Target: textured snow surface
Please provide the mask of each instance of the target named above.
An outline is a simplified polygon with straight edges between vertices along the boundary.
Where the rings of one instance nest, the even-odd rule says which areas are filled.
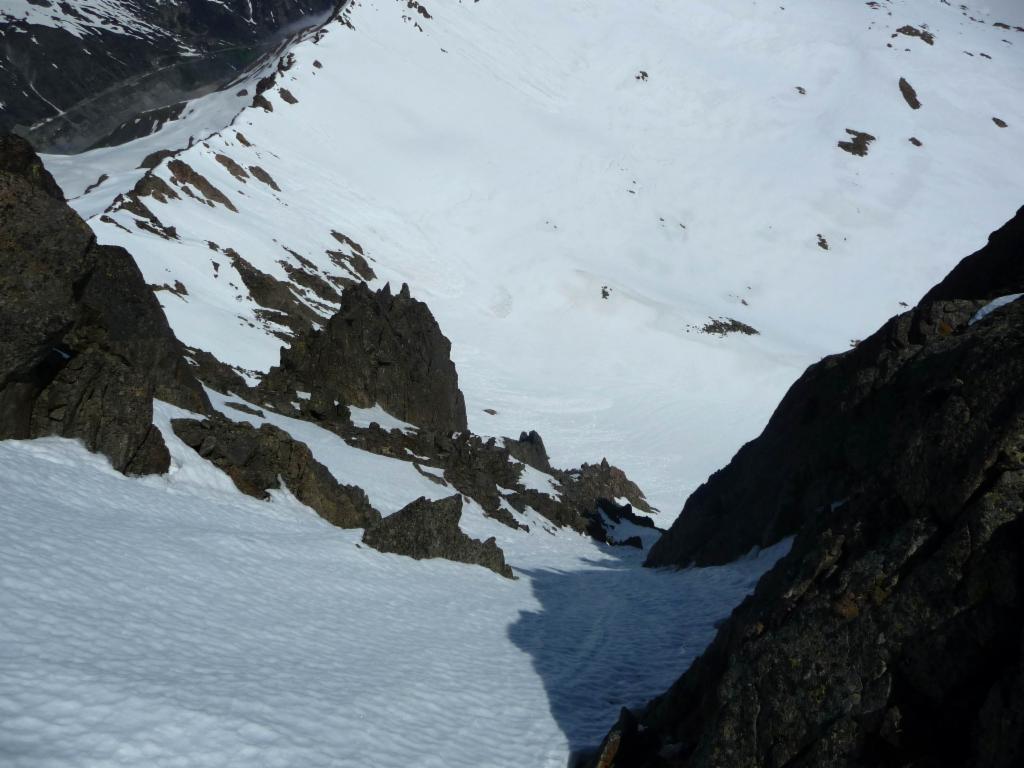
[[[100,239],[129,247],[151,283],[182,281],[189,296],[161,296],[179,337],[249,371],[275,365],[281,341],[262,322],[238,275],[207,243],[233,248],[258,268],[284,281],[303,258],[323,275],[345,275],[327,255],[334,229],[362,244],[380,281],[408,282],[414,296],[427,302],[451,341],[474,432],[509,435],[537,428],[558,466],[608,458],[638,481],[654,504],[671,516],[689,492],[760,430],[785,390],[807,365],[862,338],[918,297],[1014,212],[1024,198],[1024,182],[1015,160],[1024,154],[1024,34],[992,25],[1014,2],[961,9],[932,0],[897,0],[875,9],[860,1],[805,0],[776,4],[745,0],[429,2],[429,19],[392,0],[366,0],[350,8],[351,29],[337,22],[318,43],[310,39],[292,48],[295,63],[278,80],[299,102],[288,103],[276,87],[265,93],[275,110],[245,109],[233,124],[181,155],[231,199],[239,213],[189,197],[150,207],[181,239],[168,241],[141,230],[127,211],[105,224],[96,215],[121,182],[113,180],[73,203],[90,216]],[[118,152],[61,162],[57,175],[75,197]],[[219,153],[269,172],[282,189],[232,177],[214,158]],[[747,322],[760,336],[702,334],[711,317]],[[876,136],[865,158],[838,149],[849,128]],[[923,107],[912,111],[899,91],[900,77],[914,86]],[[935,44],[895,32],[906,25],[929,28]]]
[[[0,763],[6,766],[366,766],[565,767],[571,750],[598,742],[622,705],[637,705],[670,684],[712,637],[713,628],[787,545],[729,567],[660,573],[640,568],[641,553],[599,546],[570,532],[546,532],[544,521],[530,514],[531,534],[513,531],[484,518],[480,509],[468,504],[462,525],[471,536],[496,536],[520,579],[511,582],[479,567],[385,555],[359,545],[361,531],[335,530],[284,491],[263,503],[240,495],[226,477],[172,437],[166,421],[180,411],[160,405],[157,419],[173,452],[173,471],[165,478],[127,479],[73,441],[0,442]],[[410,501],[420,489],[405,486]]]

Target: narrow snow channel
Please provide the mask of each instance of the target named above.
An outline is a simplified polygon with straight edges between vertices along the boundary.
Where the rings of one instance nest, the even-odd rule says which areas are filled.
[[[176,440],[166,425],[180,411],[160,405],[157,420],[174,455],[169,476],[129,480],[75,442],[57,439],[0,443],[0,727],[0,763],[6,766],[503,766],[565,766],[571,752],[598,742],[622,705],[638,705],[670,684],[713,637],[713,624],[726,615],[784,550],[785,544],[728,567],[673,572],[644,570],[637,550],[605,547],[530,515],[531,533],[516,532],[485,518],[475,505],[467,506],[462,527],[474,537],[496,536],[519,578],[511,582],[479,567],[383,555],[360,545],[361,532],[333,529],[284,491],[265,503],[239,495],[230,480]],[[409,485],[405,490],[411,501],[421,488]]]

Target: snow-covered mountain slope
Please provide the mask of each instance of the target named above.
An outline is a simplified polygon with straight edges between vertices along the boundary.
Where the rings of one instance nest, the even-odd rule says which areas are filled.
[[[710,640],[715,626],[785,549],[786,544],[730,567],[671,573],[639,569],[640,550],[612,550],[532,516],[533,535],[514,532],[468,504],[461,525],[475,537],[495,536],[520,578],[512,582],[481,568],[438,560],[419,562],[361,547],[358,532],[334,529],[283,491],[269,505],[240,495],[226,476],[175,438],[168,421],[184,412],[158,403],[155,418],[172,452],[172,470],[166,477],[126,478],[70,440],[0,442],[0,584],[0,763],[6,766],[378,766],[565,766],[571,750],[596,744],[622,705],[636,706],[677,677]],[[430,484],[403,462],[365,455],[408,471],[390,471],[353,462],[350,447],[324,433],[318,441],[304,434],[321,458],[341,453],[349,473],[380,478],[366,490],[382,511],[395,511],[389,495],[414,497]]]
[[[127,246],[158,294],[177,337],[258,379],[293,336],[266,297],[327,318],[351,281],[408,283],[450,337],[473,432],[504,436],[538,428],[557,466],[607,457],[630,472],[668,523],[686,495],[760,428],[784,390],[810,362],[857,339],[917,296],[1018,207],[1024,183],[1016,168],[1024,154],[1024,61],[1012,3],[959,8],[934,0],[871,3],[801,0],[780,6],[747,0],[455,2],[451,0],[361,0],[327,28],[296,43],[265,72],[190,103],[180,118],[137,142],[46,161],[102,242]],[[168,476],[128,480],[72,442],[0,442],[0,646],[0,761],[20,765],[565,765],[572,751],[595,745],[622,705],[638,705],[680,675],[723,618],[787,546],[720,568],[667,573],[641,570],[642,552],[601,546],[527,510],[528,532],[501,525],[469,501],[460,525],[471,537],[496,538],[518,581],[472,566],[383,555],[359,545],[359,533],[332,528],[284,491],[267,504],[241,496],[226,476],[177,439],[169,421],[182,413],[158,403],[155,418],[173,460]],[[359,486],[385,516],[420,496],[448,497],[439,469],[357,449],[325,428],[211,392],[212,406],[232,420],[275,425],[303,443],[339,482]],[[520,481],[556,494],[553,477],[532,467]],[[388,419],[377,407],[352,412],[357,427]],[[624,522],[616,535],[653,534]]]
[[[122,125],[117,134],[109,135],[123,122],[147,110],[166,110],[181,101],[222,87],[289,33],[322,22],[337,4],[335,0],[74,0],[5,0],[0,3],[0,131],[16,128],[30,135],[36,145],[74,151],[105,143],[123,133],[146,134]]]
[[[289,67],[265,95],[273,111],[255,107],[177,158],[224,194],[230,206],[176,187],[166,161],[154,172],[180,194],[163,202],[145,198],[150,211],[177,236],[168,240],[144,229],[129,210],[99,213],[126,186],[109,181],[75,201],[103,240],[130,248],[151,284],[183,284],[188,295],[161,294],[174,330],[184,342],[250,371],[264,371],[277,362],[281,328],[265,322],[223,250],[230,248],[258,269],[286,282],[297,270],[353,279],[327,252],[340,250],[334,231],[361,245],[380,283],[405,281],[429,305],[452,342],[474,432],[502,435],[536,427],[561,465],[608,455],[644,487],[653,503],[672,514],[686,494],[758,431],[784,390],[810,362],[859,338],[920,294],[1015,209],[1024,191],[1017,160],[1024,157],[1024,33],[1013,28],[1014,4],[959,8],[930,0],[901,0],[877,4],[808,0],[776,5],[735,0],[623,3],[600,0],[406,4],[387,0],[362,0],[324,33],[292,48]],[[80,194],[117,152],[47,160],[70,195]],[[851,130],[871,135],[865,157],[841,149]],[[297,285],[323,313],[334,306]],[[256,166],[269,175],[277,189],[245,170]],[[760,335],[704,333],[749,328]]]

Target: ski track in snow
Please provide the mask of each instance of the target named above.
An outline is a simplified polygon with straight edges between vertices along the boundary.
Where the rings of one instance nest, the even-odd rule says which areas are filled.
[[[0,443],[0,721],[0,763],[6,766],[467,766],[564,766],[571,750],[598,742],[622,705],[639,705],[678,676],[712,636],[713,628],[787,545],[732,566],[676,572],[642,570],[637,550],[611,549],[567,531],[545,532],[545,521],[531,515],[532,534],[518,533],[487,519],[473,503],[464,511],[463,528],[474,537],[496,536],[520,578],[510,582],[484,569],[442,561],[416,561],[359,547],[360,532],[334,529],[282,490],[268,503],[240,496],[229,479],[174,438],[167,421],[184,412],[158,403],[157,419],[173,453],[173,470],[168,476],[128,480],[76,443],[58,439]]]

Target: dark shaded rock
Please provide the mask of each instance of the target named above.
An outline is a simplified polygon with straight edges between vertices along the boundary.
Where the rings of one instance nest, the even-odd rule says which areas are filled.
[[[399,554],[418,559],[440,558],[465,563],[483,566],[507,578],[515,578],[511,568],[505,563],[503,553],[492,537],[484,542],[473,539],[461,531],[458,524],[462,514],[462,496],[456,495],[440,501],[430,501],[421,497],[366,531],[363,537],[364,543],[382,552]]]
[[[722,317],[718,318],[709,318],[709,322],[704,325],[701,329],[702,333],[723,337],[733,333],[738,333],[744,335],[759,335],[759,331],[745,323],[731,318]],[[825,247],[827,250],[827,243]]]
[[[180,186],[189,194],[204,201],[212,207],[216,204],[222,205],[233,212],[237,212],[237,209],[228,197],[200,173],[196,171],[184,161],[179,159],[173,159],[167,162],[167,167],[172,175],[172,181]],[[194,194],[193,189],[199,194]]]
[[[447,433],[467,430],[465,406],[454,364],[450,358],[451,343],[442,333],[426,305],[410,297],[406,285],[398,295],[392,295],[388,287],[374,293],[364,283],[356,283],[345,289],[340,310],[318,330],[310,330],[281,351],[281,365],[271,370],[264,379],[263,390],[270,398],[292,398],[295,391],[311,392],[311,407],[327,414],[336,408],[335,401],[360,407],[379,405],[396,417],[426,429]]]
[[[271,175],[261,167],[257,165],[249,166],[249,171],[254,177],[274,190],[280,192],[281,189]]]
[[[241,278],[253,301],[270,312],[261,314],[262,319],[281,325],[288,329],[287,336],[306,333],[311,327],[313,323],[322,321],[322,317],[297,297],[291,285],[256,268],[232,248],[225,248],[224,252]]]
[[[950,280],[938,295],[966,293],[929,302],[893,320],[866,343],[875,347],[864,359],[855,350],[812,367],[802,382],[817,381],[822,394],[810,420],[831,419],[837,452],[823,448],[795,482],[784,453],[809,436],[799,417],[777,423],[747,448],[772,445],[797,534],[790,552],[724,624],[710,647],[669,691],[646,707],[630,751],[603,764],[608,768],[631,766],[953,766],[1012,768],[1024,758],[1024,301],[1013,302],[972,325],[961,322],[993,287]],[[1015,221],[956,269],[985,271],[985,253],[998,263],[997,242],[1024,257],[1024,238],[1008,238]],[[717,518],[719,528],[744,527],[743,514],[760,517],[756,493],[750,508]],[[803,487],[806,483],[845,492],[829,504]],[[713,478],[706,487],[755,480],[742,474]],[[765,497],[769,506],[777,504],[777,486],[768,482]],[[768,435],[788,425],[788,441]]]
[[[230,476],[239,490],[248,495],[261,499],[269,498],[268,490],[281,488],[282,483],[300,501],[313,509],[328,522],[341,528],[358,528],[372,525],[380,521],[380,515],[371,505],[364,491],[357,487],[340,484],[325,466],[315,460],[308,447],[273,425],[264,424],[258,429],[246,423],[235,422],[218,415],[204,421],[181,419],[174,420],[171,425],[180,439]]]
[[[153,170],[164,160],[175,155],[174,151],[167,149],[155,151],[149,154],[143,159],[138,167],[139,169]]]
[[[186,348],[187,355],[186,360],[190,365],[194,375],[201,381],[216,391],[224,393],[233,393],[237,395],[255,397],[255,393],[236,369],[220,361],[209,352],[195,348]]]
[[[920,108],[921,104],[918,98],[915,90],[906,79],[901,77],[899,81],[899,86],[901,93],[908,104],[912,109],[916,110]]]
[[[934,45],[934,35],[926,29],[920,29],[910,25],[906,25],[896,30],[898,34],[902,34],[907,36],[919,38],[929,45]],[[892,37],[896,37],[895,33]]]
[[[896,421],[888,418],[922,397],[942,398],[937,383],[921,382],[917,395],[887,385],[910,360],[961,335],[974,312],[993,297],[1024,292],[1024,213],[1022,208],[1014,219],[993,235],[984,249],[962,261],[947,278],[926,294],[917,308],[891,319],[881,329],[846,353],[831,356],[810,367],[785,395],[760,437],[741,448],[728,466],[717,472],[690,496],[674,526],[651,550],[648,565],[718,564],[732,561],[755,546],[767,546],[796,531],[807,518],[849,496],[861,480],[898,464],[890,440]],[[918,495],[927,495],[927,487],[920,486]]]
[[[638,748],[640,740],[639,724],[635,716],[627,709],[623,707],[617,722],[606,737],[596,752],[588,757],[587,764],[597,768],[610,768],[617,765],[631,765],[633,760],[642,757],[644,753],[642,747]]]
[[[1023,206],[1011,220],[998,230],[991,234],[985,247],[965,258],[939,283],[926,293],[921,300],[922,304],[943,300],[968,299],[988,301],[1003,296],[1021,292],[1024,288],[1024,216]]]
[[[522,487],[517,480],[512,487],[518,490],[507,499],[515,508],[523,508],[527,505],[558,526],[566,526],[587,534],[602,542],[609,541],[600,517],[595,514],[600,500],[625,498],[636,507],[652,513],[656,511],[649,506],[641,489],[626,476],[624,472],[603,459],[600,464],[591,465],[584,463],[580,468],[568,471],[554,469],[549,472],[558,484],[558,489],[550,494]]]
[[[643,548],[643,540],[638,536],[633,536],[620,540],[614,538],[606,523],[606,520],[614,526],[627,522],[640,527],[655,529],[655,524],[651,518],[634,513],[631,504],[621,505],[607,498],[598,498],[592,510],[583,514],[586,521],[586,533],[596,540],[608,544]]]
[[[528,433],[523,431],[518,440],[505,439],[505,446],[513,457],[519,461],[542,471],[550,473],[552,469],[542,438],[537,431],[532,430]]]
[[[39,189],[49,196],[62,202],[65,200],[63,193],[51,174],[46,170],[41,160],[28,142],[18,137],[9,135],[0,135],[0,173],[10,174],[18,177]]]
[[[92,149],[118,146],[138,138],[145,137],[157,132],[166,124],[180,118],[185,111],[188,102],[182,101],[153,109],[145,110],[122,122],[100,138],[92,142],[88,148]]]
[[[464,495],[478,502],[487,515],[514,529],[529,530],[508,508],[523,514],[528,506],[558,526],[567,526],[584,533],[593,528],[591,522],[598,501],[603,498],[626,498],[640,509],[654,513],[640,489],[620,470],[603,461],[597,465],[584,465],[580,469],[567,471],[550,467],[539,435],[524,434],[520,441],[485,439],[468,432],[444,433],[430,430],[386,431],[374,423],[365,429],[354,427],[348,420],[345,407],[315,402],[314,398],[299,401],[301,415],[341,435],[350,445],[370,452],[443,470],[445,482]],[[524,485],[525,458],[543,465],[535,468],[550,475],[555,487],[545,492]],[[653,525],[645,518],[637,516],[640,525]],[[288,403],[288,414],[294,415],[293,403]],[[258,400],[266,394],[262,391],[256,394]]]
[[[613,523],[618,524],[624,522],[628,522],[638,526],[654,529],[656,527],[653,520],[649,517],[634,513],[631,504],[621,505],[607,498],[599,498],[596,502],[596,509],[608,517]]]
[[[157,300],[129,254],[121,248],[97,245],[89,227],[63,201],[63,196],[25,141],[7,136],[0,140],[0,246],[4,267],[0,277],[0,395],[0,438],[25,438],[55,435],[81,439],[89,449],[105,454],[119,471],[134,474],[166,472],[170,458],[159,432],[152,425],[152,401],[155,397],[194,411],[208,411],[208,400],[183,359],[183,348],[170,329]]]
[[[869,145],[877,139],[869,133],[857,131],[852,129],[846,129],[846,133],[853,137],[849,140],[837,142],[838,147],[851,154],[862,157],[868,155]]]

